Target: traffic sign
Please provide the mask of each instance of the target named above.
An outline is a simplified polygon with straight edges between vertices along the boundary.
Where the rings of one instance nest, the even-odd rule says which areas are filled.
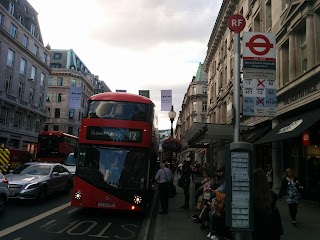
[[[245,19],[242,15],[238,14],[233,14],[235,15],[230,16],[227,22],[227,24],[230,30],[235,32],[236,33],[240,33],[244,28],[246,24],[246,20]]]

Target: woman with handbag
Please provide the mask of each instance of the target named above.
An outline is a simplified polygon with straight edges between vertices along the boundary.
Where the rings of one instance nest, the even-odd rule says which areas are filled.
[[[299,182],[297,177],[294,176],[294,172],[291,168],[287,168],[285,172],[280,191],[279,196],[280,200],[284,194],[285,197],[288,204],[290,216],[291,216],[293,226],[294,225],[296,225],[296,221],[297,209],[298,205],[300,202],[300,194],[299,189],[302,188],[302,187]]]

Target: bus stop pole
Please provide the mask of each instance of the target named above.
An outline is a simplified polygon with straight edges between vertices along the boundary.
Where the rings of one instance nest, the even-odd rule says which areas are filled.
[[[240,140],[240,33],[235,33],[234,36],[234,87],[233,85],[234,91],[234,98],[233,102],[234,108],[234,136],[233,141],[235,142],[239,142]],[[233,233],[234,235],[234,239],[237,240],[242,240],[242,232],[238,231],[234,231]]]
[[[240,34],[235,32],[234,37],[234,87],[233,85],[234,91],[234,98],[233,102],[234,108],[234,142],[238,142],[240,139]]]

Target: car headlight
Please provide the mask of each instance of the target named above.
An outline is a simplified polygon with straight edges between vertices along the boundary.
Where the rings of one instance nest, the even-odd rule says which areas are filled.
[[[25,185],[24,189],[31,189],[35,188],[39,186],[39,182],[34,182],[36,183],[32,183]]]

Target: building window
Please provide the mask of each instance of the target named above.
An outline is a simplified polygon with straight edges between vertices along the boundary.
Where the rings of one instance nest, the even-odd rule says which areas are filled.
[[[46,102],[51,102],[52,98],[52,93],[47,93]]]
[[[39,47],[35,44],[33,48],[33,51],[32,51],[35,56],[38,56]]]
[[[21,14],[18,13],[18,20],[22,25],[22,18]]]
[[[55,63],[51,63],[50,66],[52,68],[61,68],[61,64]]]
[[[266,30],[268,30],[272,28],[272,8],[271,4],[272,4],[271,2],[273,1],[269,0],[266,3],[266,15],[265,13],[266,21],[265,19],[266,25]]]
[[[11,24],[10,35],[14,38],[16,39],[17,37],[17,27],[13,24]]]
[[[49,130],[49,126],[47,125],[44,126],[44,131],[48,131]]]
[[[30,88],[29,91],[29,103],[32,104],[34,103],[34,98],[35,90],[32,88]]]
[[[59,126],[58,125],[54,125],[53,130],[55,131],[59,131]]]
[[[34,37],[35,31],[35,25],[32,23],[30,27],[30,32]]]
[[[300,34],[300,48],[301,64],[301,73],[305,73],[307,70],[307,53],[306,49],[307,45],[306,33],[306,29],[303,29]]]
[[[196,121],[196,117],[193,117],[192,120],[193,123],[197,122]]]
[[[74,114],[75,110],[73,109],[69,109],[69,119],[74,119]]]
[[[49,119],[51,116],[51,108],[47,108]]]
[[[60,118],[60,108],[55,108],[55,118]]]
[[[10,49],[8,49],[7,62],[7,66],[11,67],[12,68],[13,68],[14,58],[14,52]]]
[[[254,33],[255,32],[260,32],[261,28],[260,27],[260,13],[258,13],[254,19],[253,26]]]
[[[207,86],[203,86],[202,88],[202,92],[203,94],[207,94]]]
[[[53,85],[53,77],[49,77],[48,80],[48,86]]]
[[[45,63],[47,63],[47,59],[48,55],[45,53],[43,53],[42,57],[42,61]]]
[[[56,96],[56,102],[61,102],[62,100],[62,94],[61,93],[57,93]]]
[[[5,84],[4,88],[5,92],[10,94],[11,93],[12,83],[12,76],[7,74],[6,73]]]
[[[73,126],[68,126],[68,132],[66,133],[73,135]]]
[[[33,66],[32,65],[31,71],[30,80],[34,81],[36,76],[36,68]]]
[[[58,86],[62,86],[63,84],[63,78],[62,77],[58,77],[57,80],[57,84]]]
[[[36,121],[35,124],[35,128],[36,132],[39,132],[41,123],[41,119],[40,121]]]
[[[196,107],[197,103],[195,102],[193,102],[192,105],[192,112],[196,112]]]
[[[196,87],[192,87],[192,95],[196,95]]]
[[[40,82],[40,86],[44,87],[45,78],[45,74],[43,73],[41,73]]]
[[[205,117],[201,117],[201,121],[202,123],[206,123],[206,118]]]
[[[15,127],[19,127],[19,129],[22,125],[22,113],[20,112],[15,112],[14,116],[14,120],[13,125]]]
[[[21,57],[20,66],[20,74],[25,75],[26,69],[26,60],[22,58]]]
[[[71,79],[70,82],[70,86],[76,86],[77,83],[75,79]]]
[[[53,55],[54,60],[60,60],[61,58],[61,53],[54,53],[54,57]]]
[[[26,121],[26,128],[27,130],[31,130],[32,128],[32,117],[29,115],[28,114]]]
[[[203,101],[202,104],[202,111],[206,112],[207,110],[207,101]]]
[[[1,107],[0,112],[0,124],[7,125],[8,125],[9,109],[5,107]]]
[[[39,100],[39,107],[42,107],[43,105],[43,93],[40,93]]]
[[[22,44],[26,49],[28,46],[28,37],[25,35],[24,34],[22,40]]]
[[[18,94],[18,98],[21,99],[23,99],[24,91],[24,83],[20,82],[19,82]]]
[[[0,14],[0,26],[4,25],[3,24],[4,15],[1,13]]]
[[[14,11],[15,7],[14,3],[10,1],[9,6],[8,12],[13,16],[14,16]]]

